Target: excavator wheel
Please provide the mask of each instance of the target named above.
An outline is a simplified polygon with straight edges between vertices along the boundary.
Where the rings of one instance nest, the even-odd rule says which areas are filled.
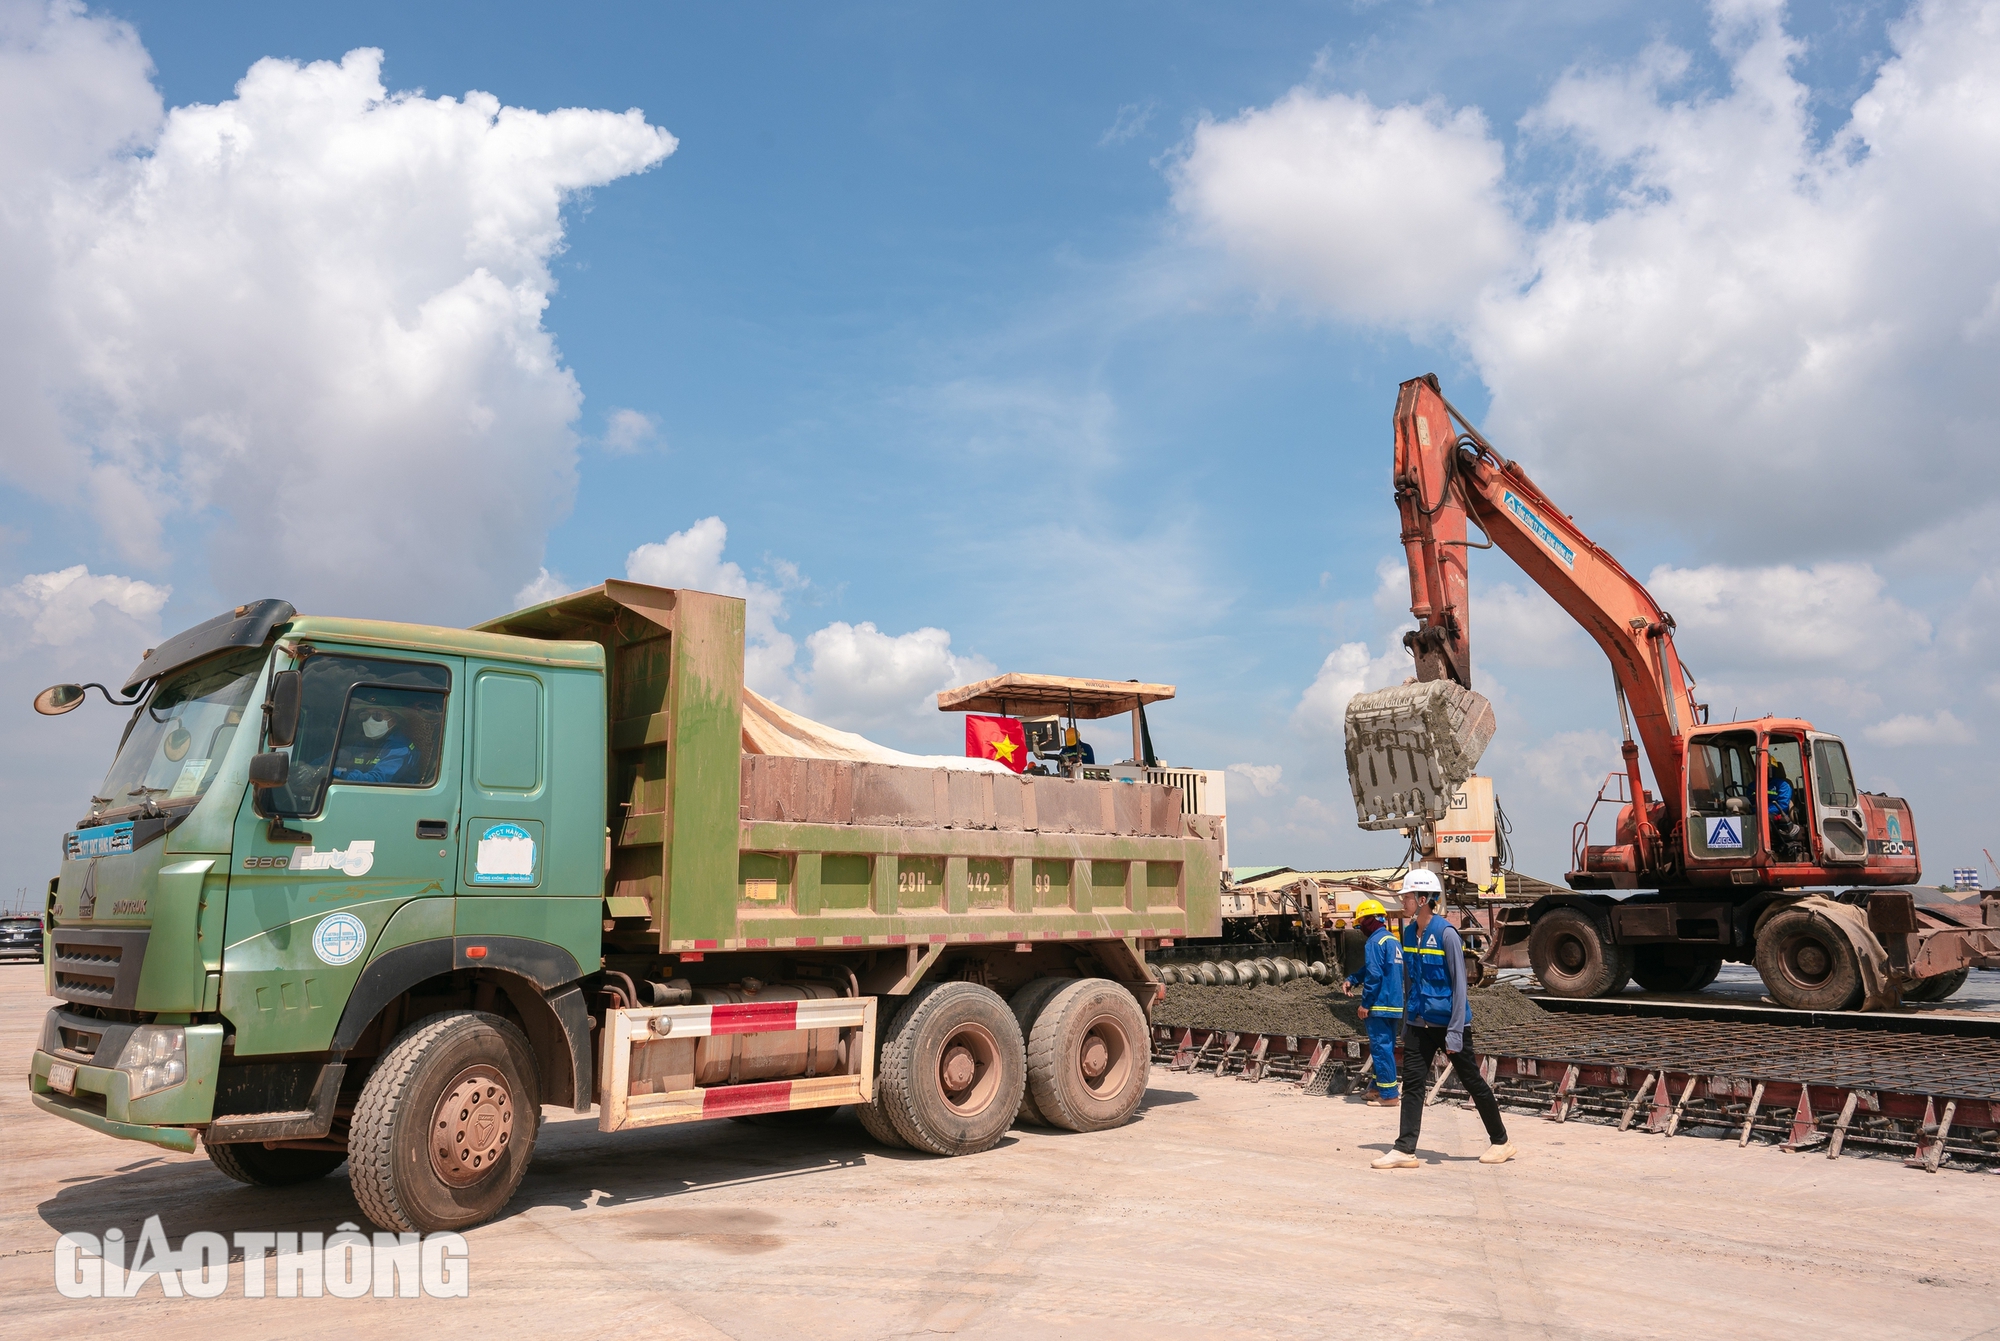
[[[1551,995],[1566,998],[1585,998],[1615,995],[1623,990],[1632,974],[1629,950],[1606,942],[1592,918],[1574,908],[1563,907],[1548,912],[1534,924],[1529,943],[1530,961],[1537,978]]]
[[[1691,993],[1702,990],[1716,979],[1723,961],[1721,955],[1681,946],[1635,946],[1632,951],[1632,978],[1646,991]]]
[[[1788,1009],[1830,1011],[1855,1009],[1862,1002],[1864,990],[1858,956],[1841,929],[1806,908],[1789,908],[1772,916],[1757,933],[1755,964],[1773,1000]]]
[[[1969,976],[1970,968],[1962,968],[1951,972],[1921,980],[1903,993],[1903,1001],[1908,1002],[1939,1002],[1948,999],[1963,987]]]

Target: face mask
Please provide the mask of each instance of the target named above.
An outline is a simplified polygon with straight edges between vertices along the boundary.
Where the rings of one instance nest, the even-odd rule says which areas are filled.
[[[367,717],[362,720],[362,729],[365,737],[371,740],[378,740],[386,736],[390,728],[390,724],[387,719],[378,717]]]

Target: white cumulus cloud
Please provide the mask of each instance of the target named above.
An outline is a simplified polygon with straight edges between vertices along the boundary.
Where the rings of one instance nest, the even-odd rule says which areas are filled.
[[[1900,714],[1865,728],[1862,734],[1871,743],[1888,747],[1919,745],[1962,745],[1972,742],[1973,733],[1949,710],[1940,710],[1928,716],[1908,713]]]
[[[544,536],[572,499],[580,391],[541,320],[555,286],[547,263],[562,245],[566,200],[661,161],[676,143],[637,112],[512,109],[487,93],[430,98],[384,87],[380,51],[357,49],[338,62],[257,61],[225,102],[163,110],[130,28],[63,5],[9,8],[0,24],[0,112],[11,107],[0,161],[0,296],[9,300],[0,383],[0,473],[58,503],[83,498],[107,545],[135,564],[162,565],[191,532],[206,535],[219,588],[285,596],[304,609],[412,617],[487,612],[532,573]]]
[[[1413,664],[1406,650],[1392,643],[1381,657],[1371,657],[1366,642],[1346,642],[1326,655],[1311,685],[1306,688],[1291,715],[1293,725],[1304,732],[1342,737],[1347,703],[1356,693],[1398,685],[1412,673]]]
[[[608,416],[602,440],[605,449],[615,455],[626,455],[636,453],[656,439],[658,431],[658,421],[656,417],[628,408],[618,408]]]
[[[1750,568],[1711,565],[1693,569],[1657,566],[1647,578],[1647,588],[1677,622],[1677,643],[1691,662],[1729,666],[1791,666],[1837,663],[1851,670],[1869,669],[1921,647],[1931,638],[1930,620],[1888,594],[1886,580],[1868,563],[1830,562],[1801,568],[1790,565]]]
[[[1240,259],[1268,292],[1319,304],[1360,320],[1400,327],[1465,316],[1477,291],[1515,266],[1523,253],[1520,232],[1505,199],[1504,154],[1478,109],[1451,110],[1439,103],[1378,108],[1364,96],[1296,89],[1267,108],[1248,110],[1227,121],[1203,120],[1173,173],[1174,203],[1197,231]]]
[[[1274,795],[1282,785],[1283,767],[1277,764],[1236,763],[1227,766],[1227,773],[1242,778],[1259,797],[1268,797]]]
[[[92,575],[84,564],[62,570],[26,576],[0,592],[0,610],[24,622],[27,642],[47,647],[67,647],[99,633],[108,620],[121,631],[128,626],[112,617],[121,616],[140,627],[150,627],[170,596],[172,589],[129,577],[107,574]]]

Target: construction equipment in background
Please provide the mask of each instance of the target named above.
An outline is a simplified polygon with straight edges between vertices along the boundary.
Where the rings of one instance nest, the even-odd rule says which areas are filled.
[[[1183,815],[1204,817],[1204,832],[1212,832],[1221,846],[1223,865],[1227,870],[1226,771],[1169,766],[1156,757],[1146,716],[1145,705],[1175,698],[1174,685],[1023,673],[1009,673],[937,693],[939,711],[978,713],[1021,718],[1030,753],[1043,764],[1028,769],[1035,774],[1046,768],[1070,779],[1164,786],[1180,790]],[[1077,722],[1130,715],[1133,757],[1117,764],[1086,760],[1077,732]]]
[[[1712,724],[1677,653],[1672,615],[1444,399],[1435,374],[1402,383],[1394,419],[1394,486],[1418,627],[1403,638],[1414,659],[1414,683],[1353,698],[1347,710],[1350,776],[1362,828],[1404,828],[1417,838],[1425,865],[1444,871],[1434,840],[1451,792],[1469,774],[1490,735],[1489,708],[1473,689],[1467,572],[1468,548],[1499,548],[1584,628],[1612,662],[1623,766],[1609,775],[1588,815],[1574,827],[1568,892],[1543,898],[1494,927],[1498,963],[1530,963],[1551,994],[1578,997],[1614,994],[1634,978],[1651,990],[1700,990],[1727,960],[1754,963],[1775,1001],[1796,1009],[1878,1008],[1950,994],[1971,966],[2000,966],[2000,899],[1987,897],[1978,927],[1935,916],[1907,889],[1921,877],[1914,823],[1907,801],[1856,787],[1843,742],[1797,717]],[[1610,843],[1590,842],[1598,807],[1616,807]],[[1642,749],[1660,792],[1646,790],[1639,763]],[[1797,892],[1833,884],[1854,887],[1838,895]],[[1467,523],[1475,521],[1487,539],[1471,542]]]

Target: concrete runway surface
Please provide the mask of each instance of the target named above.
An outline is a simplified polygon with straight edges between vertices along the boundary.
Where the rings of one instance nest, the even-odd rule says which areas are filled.
[[[723,1122],[603,1136],[590,1120],[552,1109],[533,1168],[505,1217],[469,1233],[469,1298],[245,1299],[240,1269],[218,1299],[165,1298],[152,1280],[132,1300],[64,1299],[53,1285],[56,1236],[120,1226],[131,1243],[154,1213],[174,1243],[192,1231],[324,1231],[360,1218],[342,1171],[301,1189],[247,1189],[225,1179],[205,1159],[99,1137],[33,1109],[20,1079],[0,1086],[4,1195],[0,1200],[0,1335],[183,1337],[625,1336],[790,1341],[933,1336],[1016,1338],[1503,1337],[1859,1336],[1937,1341],[2000,1334],[2000,1180],[1981,1173],[1922,1174],[1887,1160],[1841,1160],[1508,1115],[1522,1158],[1502,1168],[1477,1165],[1485,1140],[1475,1114],[1449,1105],[1428,1109],[1421,1170],[1378,1174],[1365,1166],[1393,1135],[1394,1114],[1341,1099],[1306,1099],[1284,1084],[1187,1077],[1157,1068],[1140,1121],[1094,1136],[1021,1129],[986,1155],[950,1161],[876,1148],[850,1117],[796,1133]],[[38,965],[0,964],[0,1055],[20,1078],[47,1005]]]

